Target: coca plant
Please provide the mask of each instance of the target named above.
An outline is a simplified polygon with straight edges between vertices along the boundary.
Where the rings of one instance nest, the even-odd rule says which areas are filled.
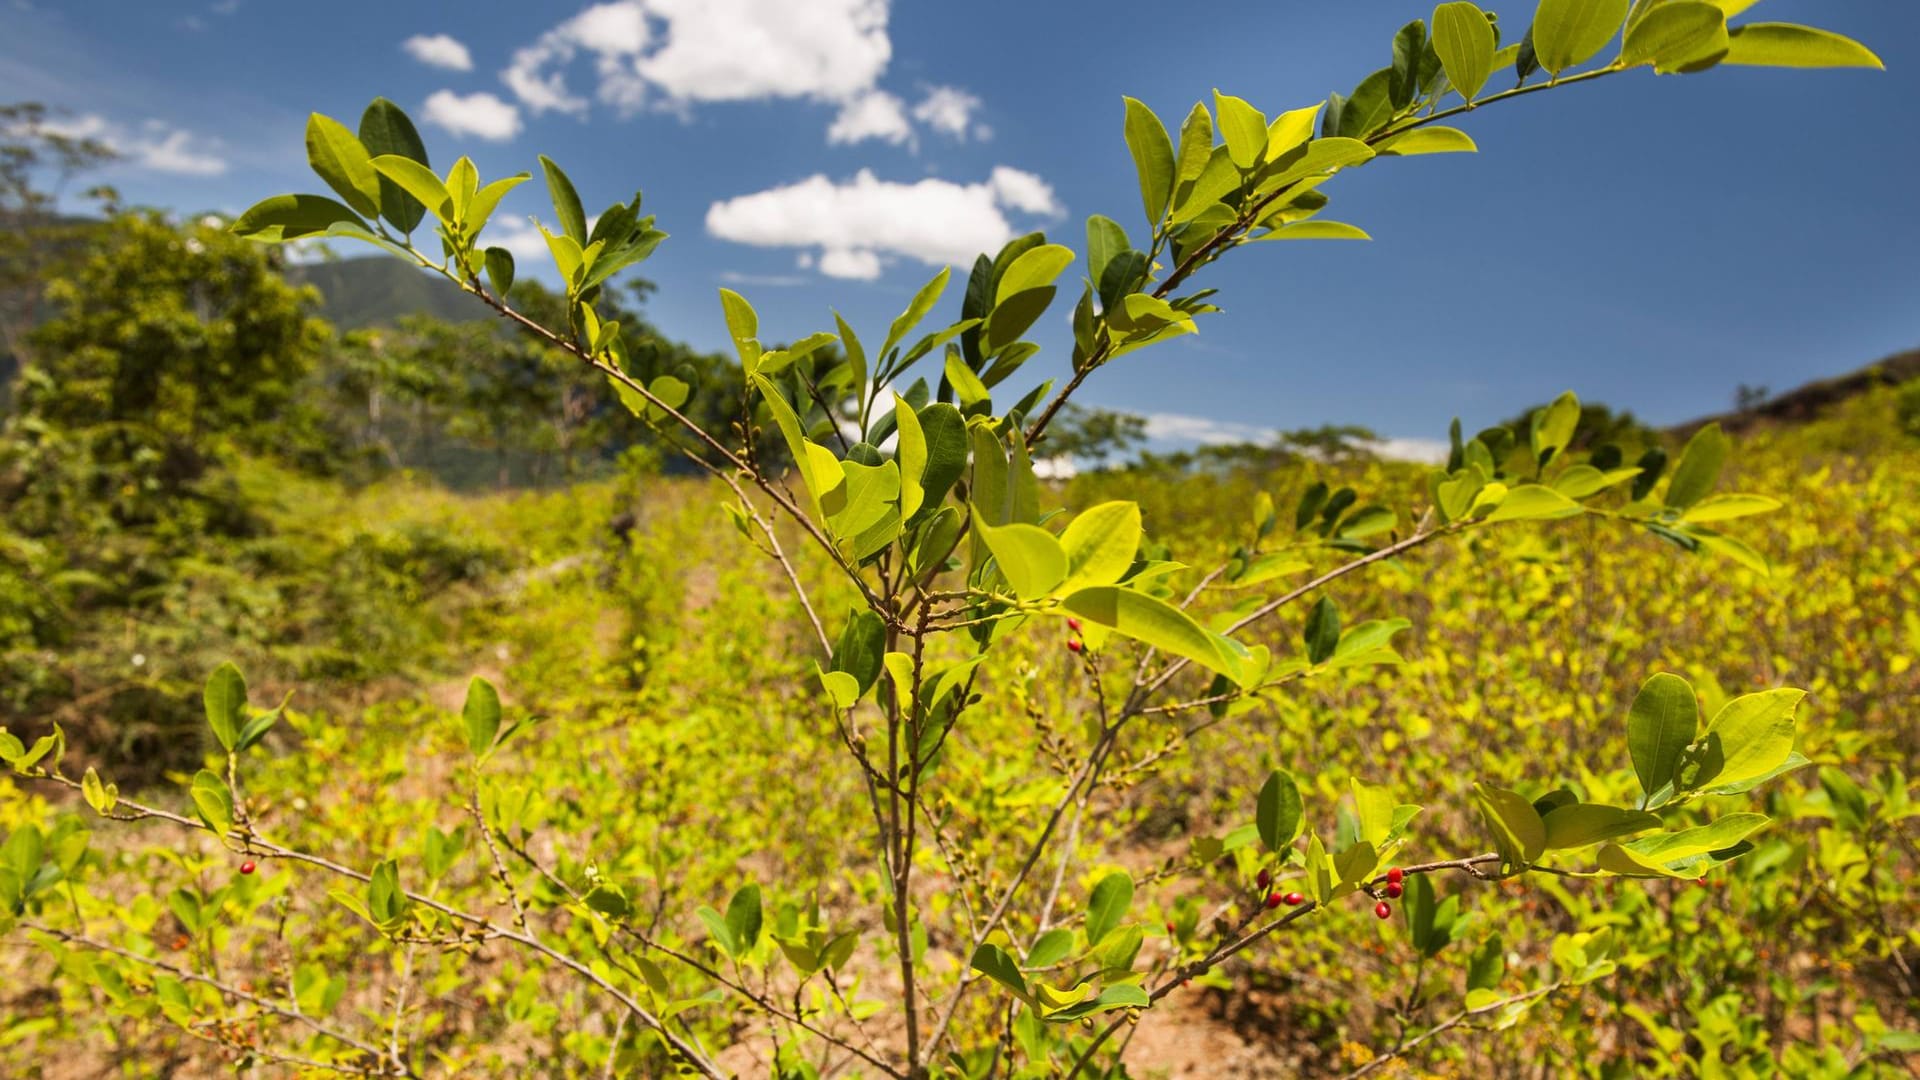
[[[1778,506],[1765,496],[1715,492],[1729,441],[1710,425],[1674,460],[1571,450],[1580,405],[1570,393],[1535,413],[1527,430],[1454,435],[1414,514],[1318,484],[1288,509],[1260,496],[1230,559],[1200,572],[1146,537],[1136,504],[1053,508],[1031,462],[1064,404],[1103,366],[1186,333],[1217,311],[1198,279],[1216,260],[1259,241],[1365,238],[1359,228],[1322,217],[1339,174],[1383,159],[1476,149],[1452,120],[1520,96],[1618,75],[1697,73],[1725,65],[1878,67],[1870,51],[1834,33],[1780,23],[1729,24],[1751,1],[1542,0],[1524,35],[1468,2],[1446,3],[1394,35],[1390,62],[1347,94],[1274,115],[1218,91],[1170,131],[1146,105],[1128,98],[1123,117],[1145,221],[1090,217],[1082,255],[1035,232],[974,263],[953,320],[925,329],[951,283],[942,269],[881,334],[863,337],[845,322],[780,348],[763,341],[749,301],[720,292],[747,389],[729,430],[701,428],[680,409],[701,390],[684,371],[646,369],[623,327],[598,315],[600,288],[666,239],[635,195],[592,220],[562,168],[540,158],[555,216],[541,226],[568,299],[566,325],[540,325],[508,303],[514,257],[484,243],[484,227],[525,173],[484,183],[467,157],[436,173],[406,115],[378,99],[354,130],[315,114],[306,131],[311,164],[334,194],[271,197],[240,216],[234,231],[262,241],[356,238],[446,276],[490,309],[597,370],[632,412],[711,474],[739,531],[781,570],[814,638],[819,706],[844,750],[845,784],[865,790],[881,889],[825,917],[817,900],[831,882],[751,882],[684,917],[641,910],[635,884],[601,872],[572,837],[539,833],[541,794],[498,762],[514,733],[492,685],[475,679],[461,717],[470,760],[457,789],[472,835],[430,833],[424,857],[346,864],[275,841],[272,809],[254,806],[242,781],[281,710],[256,710],[230,664],[209,679],[205,702],[220,761],[192,778],[184,813],[130,800],[93,773],[66,775],[59,731],[28,746],[0,732],[0,754],[19,776],[77,789],[100,815],[210,833],[236,857],[332,880],[330,896],[392,942],[458,953],[512,954],[579,985],[612,1030],[607,1067],[648,1062],[710,1077],[730,1072],[701,1030],[769,1043],[781,1075],[1113,1075],[1127,1041],[1113,1036],[1188,981],[1308,918],[1404,914],[1412,946],[1430,958],[1467,934],[1459,895],[1438,896],[1442,875],[1477,883],[1527,874],[1694,879],[1741,855],[1768,818],[1697,800],[1740,794],[1806,761],[1794,752],[1797,689],[1750,693],[1705,716],[1684,679],[1656,673],[1639,689],[1609,745],[1639,784],[1634,797],[1587,802],[1543,764],[1532,795],[1480,782],[1470,792],[1488,842],[1458,859],[1402,861],[1423,807],[1355,779],[1349,806],[1315,806],[1287,770],[1272,772],[1232,833],[1194,838],[1188,856],[1147,875],[1115,871],[1078,890],[1082,823],[1104,789],[1182,749],[1187,737],[1340,669],[1394,663],[1404,618],[1344,623],[1331,588],[1359,570],[1434,543],[1526,523],[1590,517],[1654,534],[1687,552],[1766,567],[1724,524]],[[371,1075],[417,1075],[429,1066],[399,1033],[330,1017],[340,980],[302,967],[282,988],[236,986],[216,966],[97,938],[69,915],[69,896],[85,888],[86,830],[18,828],[0,860],[0,926],[26,933],[100,985],[102,1003],[242,1046],[239,1028],[214,1022],[238,1009],[272,1035],[247,1054]],[[1029,634],[1060,645],[1087,722],[997,750],[1015,761],[1045,756],[1057,770],[1036,828],[997,828],[993,804],[947,787],[941,766],[990,693],[1017,693],[1018,678],[995,679],[995,647]],[[1509,975],[1499,939],[1470,943],[1462,1010],[1387,1053],[1476,1021],[1510,1022],[1535,1000],[1612,971],[1610,929],[1558,938],[1548,967]],[[1073,297],[1070,378],[1008,393],[1039,348],[1025,337],[1057,300],[1064,280]],[[176,890],[170,909],[194,935],[236,914],[235,885],[209,894]],[[1142,888],[1203,896],[1162,927],[1132,918]],[[464,863],[498,888],[494,904],[456,905],[438,885]],[[842,992],[852,979],[884,987],[894,1015],[877,1019]],[[1222,589],[1242,598],[1223,620],[1195,616]],[[845,617],[819,597],[855,597]]]

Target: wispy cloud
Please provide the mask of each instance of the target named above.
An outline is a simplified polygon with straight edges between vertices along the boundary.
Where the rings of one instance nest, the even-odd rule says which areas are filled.
[[[157,120],[148,120],[136,129],[114,122],[99,114],[89,113],[68,119],[57,118],[41,123],[44,130],[74,138],[92,139],[109,147],[122,158],[122,163],[135,168],[178,175],[213,176],[225,173],[229,167],[227,159],[215,152],[218,143]]]

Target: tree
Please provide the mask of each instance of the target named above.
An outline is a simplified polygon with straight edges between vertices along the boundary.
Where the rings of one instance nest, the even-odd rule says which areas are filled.
[[[72,177],[112,161],[116,152],[99,140],[65,131],[51,120],[49,110],[41,103],[0,104],[0,360],[22,358],[26,346],[25,335],[37,316],[44,281],[57,259],[79,239],[90,223],[65,221],[58,216],[58,197]],[[110,205],[116,198],[109,189],[94,189]]]
[[[1047,458],[1084,461],[1096,468],[1104,468],[1110,458],[1123,458],[1144,443],[1147,437],[1147,420],[1139,415],[1072,404],[1065,408],[1044,442],[1035,451],[1044,451]]]
[[[114,216],[92,239],[71,271],[54,277],[46,287],[52,316],[32,334],[37,358],[22,372],[18,419],[72,430],[109,428],[163,441],[178,451],[225,439],[247,448],[287,451],[289,430],[311,426],[297,407],[297,391],[310,373],[331,330],[310,314],[315,294],[286,285],[265,250],[235,240],[223,219],[209,218],[180,227],[149,211]]]

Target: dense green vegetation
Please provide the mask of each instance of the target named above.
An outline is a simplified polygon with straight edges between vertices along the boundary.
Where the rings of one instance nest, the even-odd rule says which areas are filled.
[[[663,340],[613,279],[664,239],[635,198],[588,221],[567,174],[543,157],[560,290],[538,288],[474,238],[515,176],[484,186],[467,158],[436,174],[403,113],[376,100],[356,131],[315,115],[308,149],[332,196],[276,196],[231,223],[124,211],[7,249],[34,314],[0,446],[0,646],[7,694],[0,743],[0,928],[8,1074],[989,1076],[1574,1072],[1602,1076],[1893,1075],[1915,1061],[1914,691],[1920,690],[1912,387],[1880,385],[1734,449],[1717,424],[1674,440],[1570,394],[1475,435],[1455,427],[1444,467],[1375,461],[1364,429],[1330,426],[1248,446],[1041,481],[1033,456],[1119,457],[1139,441],[1138,423],[1067,400],[1100,367],[1213,314],[1187,279],[1251,240],[1350,236],[1319,216],[1333,173],[1383,157],[1472,148],[1438,119],[1549,85],[1650,68],[1871,63],[1864,48],[1810,29],[1727,25],[1738,4],[1544,1],[1529,35],[1501,50],[1499,24],[1470,3],[1442,4],[1354,94],[1274,118],[1223,94],[1171,134],[1131,99],[1125,117],[1148,223],[1144,251],[1110,218],[1091,219],[1070,381],[1005,400],[1073,252],[1033,234],[970,269],[956,322],[937,319],[943,270],[874,347],[847,324],[784,346],[762,341],[748,300],[722,292],[736,358],[702,356]],[[492,319],[336,329],[268,249],[233,236],[363,239],[440,273]],[[46,209],[29,194],[5,205],[26,226]],[[1626,23],[1620,58],[1576,72],[1610,43]],[[1522,86],[1482,92],[1510,64]]]

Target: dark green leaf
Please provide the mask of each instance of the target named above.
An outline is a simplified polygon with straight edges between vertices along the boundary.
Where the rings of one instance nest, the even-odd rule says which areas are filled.
[[[411,121],[397,105],[385,98],[376,98],[363,113],[359,128],[359,138],[369,156],[394,155],[407,157],[426,167],[430,164],[423,142]],[[401,186],[383,176],[380,181],[380,215],[404,234],[410,234],[424,217],[425,207]]]

